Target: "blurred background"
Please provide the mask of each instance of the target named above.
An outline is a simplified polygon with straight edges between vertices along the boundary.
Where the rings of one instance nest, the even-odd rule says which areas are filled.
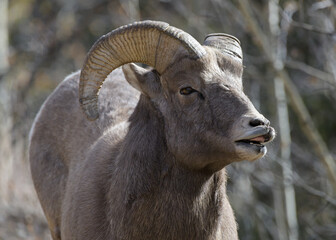
[[[94,42],[102,35],[119,26],[138,20],[148,19],[165,21],[189,33],[202,43],[207,34],[215,32],[226,32],[239,38],[244,52],[244,90],[258,108],[275,126],[278,136],[269,149],[268,156],[253,163],[243,162],[233,164],[227,168],[229,176],[228,192],[239,226],[239,235],[241,240],[268,239],[285,240],[336,239],[336,70],[336,2],[331,0],[225,0],[71,0],[0,0],[0,239],[51,239],[31,181],[27,156],[29,130],[35,116],[44,100],[62,80],[68,74],[80,69],[86,54]]]

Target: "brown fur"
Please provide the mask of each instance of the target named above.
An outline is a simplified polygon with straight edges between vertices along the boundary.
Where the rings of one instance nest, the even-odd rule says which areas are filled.
[[[79,73],[73,74],[64,81],[45,102],[36,119],[32,130],[30,144],[30,158],[33,180],[54,239],[199,239],[209,240],[220,239],[231,240],[238,239],[234,216],[226,194],[226,176],[224,167],[234,161],[254,160],[264,155],[251,149],[244,151],[236,146],[235,142],[237,135],[252,127],[247,123],[254,118],[264,119],[255,109],[243,92],[241,78],[242,66],[209,47],[205,47],[207,55],[198,60],[189,59],[186,55],[177,56],[175,63],[160,77],[156,71],[142,69],[133,65],[124,67],[124,76],[119,69],[110,74],[104,84],[99,96],[99,106],[100,118],[94,122],[87,121],[81,110],[78,101],[78,87]],[[179,89],[190,86],[198,91],[189,95],[180,95]],[[142,93],[139,99],[139,94],[134,87]]]

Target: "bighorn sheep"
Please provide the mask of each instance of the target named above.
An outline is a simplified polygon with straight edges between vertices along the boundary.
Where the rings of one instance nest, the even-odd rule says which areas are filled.
[[[94,45],[88,54],[82,70],[67,77],[48,98],[39,111],[31,131],[29,155],[34,184],[48,223],[53,239],[161,239],[238,239],[235,218],[226,194],[226,176],[224,167],[233,162],[244,160],[254,161],[267,153],[264,144],[274,139],[274,130],[269,123],[254,107],[242,90],[242,53],[239,41],[235,37],[225,34],[209,34],[202,46],[188,34],[163,22],[144,21],[121,27],[101,37]],[[152,69],[144,69],[133,62],[148,64]]]

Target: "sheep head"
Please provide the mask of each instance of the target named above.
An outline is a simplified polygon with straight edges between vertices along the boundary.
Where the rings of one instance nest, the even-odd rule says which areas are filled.
[[[196,170],[217,171],[234,161],[248,160],[252,161],[262,157],[267,153],[265,144],[274,138],[274,129],[269,126],[269,121],[262,116],[254,107],[243,91],[242,82],[242,53],[239,41],[232,36],[224,34],[210,34],[202,46],[187,33],[160,22],[145,21],[124,27],[116,30],[98,40],[90,52],[81,73],[80,92],[80,103],[88,118],[92,120],[98,117],[97,104],[97,97],[99,89],[107,75],[115,68],[123,65],[123,70],[127,81],[151,102],[161,115],[164,122],[165,135],[168,148],[182,166]],[[130,62],[140,62],[150,65],[153,69],[147,70]]]

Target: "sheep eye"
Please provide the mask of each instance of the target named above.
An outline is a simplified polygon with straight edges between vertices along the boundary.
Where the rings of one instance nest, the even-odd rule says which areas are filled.
[[[194,90],[194,89],[190,87],[188,87],[180,89],[180,94],[183,95],[188,95],[194,92],[196,92],[196,90]]]

